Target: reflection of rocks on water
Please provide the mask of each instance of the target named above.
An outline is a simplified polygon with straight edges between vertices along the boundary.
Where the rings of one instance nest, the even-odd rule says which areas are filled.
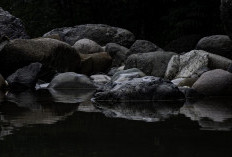
[[[1,128],[0,132],[1,136],[0,137],[8,135],[16,128],[34,124],[52,124],[56,122],[64,119],[68,116],[73,114],[76,110],[78,106],[78,104],[73,104],[75,103],[70,104],[60,103],[56,103],[52,101],[52,97],[49,92],[45,90],[46,91],[38,91],[36,92],[28,91],[17,93],[13,93],[9,92],[6,96],[6,101],[1,102],[0,105],[0,115],[1,119],[0,124]]]
[[[166,101],[154,102],[149,102],[139,101],[137,102],[118,103],[113,105],[107,104],[107,102],[97,103],[94,105],[98,108],[101,109],[104,114],[108,117],[119,118],[123,118],[133,120],[137,120],[149,122],[153,122],[162,121],[171,117],[171,116],[178,115],[180,107],[184,104],[180,101],[170,101],[164,102]]]
[[[230,130],[232,127],[232,110],[231,99],[224,99],[208,98],[206,99],[202,99],[195,102],[191,104],[186,103],[181,109],[181,114],[183,114],[187,117],[194,121],[198,121],[199,125],[204,129],[211,130]]]

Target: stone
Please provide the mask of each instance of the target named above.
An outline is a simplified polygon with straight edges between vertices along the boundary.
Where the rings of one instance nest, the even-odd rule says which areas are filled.
[[[178,86],[181,87],[192,87],[194,83],[199,79],[197,78],[183,78],[185,79],[181,81]]]
[[[221,0],[221,8],[220,6],[221,14],[221,18],[227,33],[232,40],[232,0]]]
[[[195,49],[196,45],[198,42],[202,37],[203,36],[199,35],[193,34],[194,35],[189,35],[183,36],[179,38],[172,41],[164,47],[165,52],[166,51],[169,51],[174,52],[180,54],[186,52],[188,52],[194,49]]]
[[[140,69],[142,71],[147,75],[149,75],[159,77],[164,77],[166,72],[167,66],[170,60],[175,53],[171,52],[157,51],[155,52],[144,53],[134,54],[130,56],[129,56],[125,64],[125,69],[136,68]]]
[[[15,89],[23,89],[28,88],[32,89],[35,88],[36,83],[38,79],[38,75],[41,69],[42,65],[41,63],[33,63],[29,65],[17,70],[16,72],[11,75],[6,79],[10,87],[10,88]]]
[[[96,102],[107,101],[112,104],[116,102],[138,101],[145,101],[166,100],[175,100],[184,99],[184,96],[182,92],[180,92],[178,88],[170,82],[165,80],[161,78],[150,76],[144,76],[146,77],[139,78],[135,78],[131,80],[118,83],[114,84],[111,88],[105,88],[105,91],[97,92],[94,97],[93,101]]]
[[[73,49],[74,47],[77,51],[77,52],[85,54],[90,54],[99,52],[103,52],[104,51],[102,47],[95,42],[91,40],[87,39],[80,39],[82,40],[78,40],[73,46]]]
[[[3,76],[6,77],[13,73],[14,72],[18,69],[23,67],[29,65],[30,63],[39,62],[46,66],[51,67],[60,72],[76,71],[79,70],[80,66],[80,56],[76,51],[76,50],[69,45],[63,42],[53,39],[43,38],[40,38],[36,39],[16,39],[9,42],[0,53],[0,70]]]
[[[109,54],[112,58],[113,59],[112,62],[112,66],[114,67],[118,67],[124,64],[125,61],[127,57],[127,52],[128,54],[129,49],[127,49],[127,48],[115,43],[108,43],[105,48],[105,51],[109,53]]]
[[[72,27],[57,28],[52,30],[49,32],[43,35],[44,37],[49,36],[53,34],[59,34],[62,39],[62,41],[69,43],[70,45],[74,45],[78,40],[86,38],[92,40],[96,42],[102,46],[106,45],[108,43],[116,43],[126,47],[130,47],[134,42],[135,38],[134,34],[129,31],[125,29],[110,26],[102,24],[87,24],[85,25],[79,25]]]
[[[166,78],[170,80],[177,78],[181,78],[198,77],[199,74],[201,74],[209,69],[227,69],[228,67],[232,62],[232,60],[226,58],[218,55],[212,54],[202,50],[193,50],[189,52],[182,55],[174,55],[169,62],[168,65],[165,75],[165,79]],[[202,71],[202,72],[199,71],[203,70]]]
[[[108,76],[112,76],[116,73],[120,71],[124,70],[125,66],[120,66],[122,67],[112,67],[107,74]]]
[[[198,92],[207,96],[231,96],[232,88],[232,74],[224,70],[220,69],[216,69],[207,72],[201,75],[201,77],[193,84],[192,88],[196,90]]]
[[[136,40],[135,42],[130,48],[129,52],[126,54],[129,56],[133,54],[144,53],[152,52],[157,51],[162,51],[162,49],[158,47],[158,46],[151,42],[146,40]]]
[[[87,54],[80,54],[81,58],[81,64],[80,73],[88,75],[90,75],[98,73],[103,73],[107,71],[111,66],[112,62],[112,59],[110,55],[106,52],[99,52],[101,53]]]
[[[96,87],[92,81],[86,76],[81,74],[79,74],[72,72],[65,72],[67,73],[62,73],[54,77],[54,78],[49,85],[48,88],[57,89],[95,89]]]
[[[115,73],[112,77],[111,80],[111,82],[117,82],[115,83],[127,81],[131,80],[135,78],[140,78],[145,76],[145,74],[140,70],[136,68],[132,68],[132,69],[123,70]]]
[[[202,38],[197,44],[195,49],[202,50],[215,54],[228,58],[232,59],[232,40],[228,37],[230,36],[224,35],[212,35],[214,36],[209,36]]]
[[[20,38],[24,39],[29,38],[29,37],[26,32],[22,22],[19,18],[17,18],[12,15],[7,11],[4,11],[0,6],[0,36],[6,36],[11,39],[15,39]]]
[[[184,94],[186,99],[194,99],[192,98],[196,99],[204,97],[204,95],[199,93],[195,90],[193,88],[179,87],[179,90]]]
[[[90,77],[93,81],[95,85],[99,87],[102,86],[111,81],[111,78],[109,76],[100,74],[95,74],[97,75],[91,75]]]

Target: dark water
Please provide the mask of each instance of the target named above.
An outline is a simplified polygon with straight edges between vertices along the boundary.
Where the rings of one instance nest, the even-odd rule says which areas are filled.
[[[50,91],[43,90],[34,92],[29,91],[21,92],[9,92],[5,94],[0,93],[0,157],[51,157],[55,156],[70,157],[145,157],[213,157],[211,156],[223,157],[232,156],[232,100],[227,98],[219,99],[212,98],[197,100],[188,100],[185,102],[135,102],[112,105],[105,103],[97,104],[93,105],[90,100],[93,91],[80,90],[58,91]]]

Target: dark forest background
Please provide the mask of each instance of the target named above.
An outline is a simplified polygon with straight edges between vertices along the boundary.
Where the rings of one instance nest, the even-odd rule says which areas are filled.
[[[195,34],[205,36],[215,34],[224,34],[224,30],[220,18],[220,0],[0,0],[0,7],[8,11],[15,16],[20,18],[24,22],[28,34],[32,37],[36,37],[40,36],[54,28],[91,23],[100,23],[125,28],[131,31],[136,35],[137,39],[144,39],[152,41],[158,45],[163,46],[173,40],[183,36]]]

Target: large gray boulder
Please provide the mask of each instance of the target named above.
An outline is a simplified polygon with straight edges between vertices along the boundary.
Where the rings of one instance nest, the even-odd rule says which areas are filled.
[[[69,45],[63,42],[54,39],[50,39],[41,38],[37,39],[16,39],[9,42],[0,53],[0,72],[1,70],[3,76],[8,76],[14,72],[18,69],[23,67],[29,65],[30,63],[39,62],[46,66],[51,67],[60,72],[76,71],[79,69],[80,65],[80,56],[76,51],[76,50]]]
[[[133,43],[135,40],[135,36],[129,31],[125,29],[110,26],[102,24],[88,24],[84,25],[79,25],[72,27],[67,27],[54,29],[44,35],[44,37],[49,36],[53,34],[59,34],[62,40],[72,45],[78,40],[86,38],[92,40],[96,42],[102,46],[106,45],[108,43],[115,43],[119,44],[123,46],[130,47]]]
[[[221,0],[221,18],[223,22],[225,28],[227,32],[227,33],[232,40],[232,0]]]
[[[29,38],[29,37],[25,31],[25,29],[21,20],[20,19],[15,17],[9,13],[10,12],[4,11],[0,6],[0,36],[6,36],[10,38],[10,39],[25,38]]]
[[[118,67],[122,65],[122,63],[123,65],[127,57],[127,52],[128,54],[129,49],[127,49],[127,48],[115,43],[108,43],[105,48],[105,51],[109,53],[109,54],[112,58],[112,66],[114,67]]]
[[[215,54],[226,57],[232,59],[232,40],[228,37],[230,36],[222,35],[212,35],[214,36],[210,36],[202,38],[197,44],[195,49],[202,50]]]
[[[145,40],[136,40],[135,42],[130,48],[129,52],[127,54],[128,56],[133,54],[144,53],[157,51],[161,51],[162,49],[153,43],[149,41]]]
[[[80,74],[79,74],[72,72],[65,72],[67,73],[62,73],[54,77],[54,78],[49,85],[48,88],[57,89],[95,89],[96,87],[93,83],[87,76]]]
[[[77,51],[77,52],[85,54],[90,54],[99,52],[103,52],[104,51],[102,47],[95,42],[91,40],[87,39],[80,39],[82,40],[78,40],[73,46],[73,49],[74,47]]]
[[[140,69],[142,71],[147,75],[150,75],[158,77],[164,77],[167,67],[168,64],[173,55],[176,55],[176,53],[171,52],[157,51],[155,52],[144,53],[134,54],[130,56],[129,56],[125,64],[125,69],[136,68]]]
[[[41,63],[33,63],[29,65],[17,70],[16,72],[11,75],[6,79],[8,83],[11,88],[31,88],[31,89],[35,88],[36,83],[38,79],[38,75],[41,69],[42,65]]]
[[[229,72],[225,71],[221,69],[214,69],[216,70],[209,71],[203,74],[202,75],[193,85],[192,87],[198,92],[208,96],[231,96],[232,88],[232,74]]]
[[[228,67],[232,62],[232,60],[226,58],[218,55],[212,54],[202,50],[195,50],[191,51],[182,55],[175,55],[173,56],[168,64],[168,66],[166,71],[165,78],[172,80],[172,79],[179,78],[188,78],[192,77],[198,73],[198,71],[201,71],[201,69],[209,68],[210,69],[227,69]]]
[[[136,101],[147,100],[145,101],[162,100],[173,100],[184,99],[184,95],[180,92],[178,88],[170,82],[165,80],[161,78],[150,76],[144,76],[146,77],[139,78],[135,78],[131,80],[113,84],[111,88],[106,88],[105,91],[97,92],[93,101],[98,102],[105,101],[109,101],[109,103],[119,102]]]

